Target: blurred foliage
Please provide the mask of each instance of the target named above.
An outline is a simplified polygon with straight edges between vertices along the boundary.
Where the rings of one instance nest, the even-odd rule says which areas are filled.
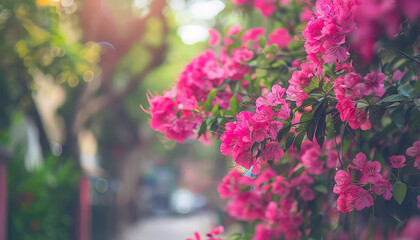
[[[2,55],[0,62],[0,128],[7,128],[10,123],[10,115],[16,108],[26,110],[34,108],[30,93],[37,90],[38,86],[36,79],[41,73],[53,77],[57,83],[61,83],[70,87],[75,87],[81,83],[91,81],[98,72],[96,65],[100,58],[100,49],[99,45],[92,43],[81,44],[77,33],[72,28],[77,22],[73,13],[75,9],[58,6],[58,1],[38,0],[3,0],[0,4],[0,36],[0,51]],[[72,33],[73,39],[68,37],[69,32]]]
[[[76,169],[74,161],[66,161],[50,155],[45,161],[43,165],[30,172],[23,168],[24,164],[24,159],[22,154],[17,154],[10,162],[8,166],[9,204],[8,209],[9,215],[8,235],[9,239],[34,240],[54,240],[58,239],[62,240],[71,239],[69,234],[70,229],[73,225],[75,209],[71,208],[78,197],[78,181],[80,174]]]

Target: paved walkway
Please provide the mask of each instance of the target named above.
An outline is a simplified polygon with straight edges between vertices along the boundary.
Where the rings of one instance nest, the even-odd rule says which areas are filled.
[[[205,233],[209,231],[211,227],[215,227],[217,224],[217,218],[215,214],[210,212],[201,213],[189,216],[169,216],[155,217],[140,221],[134,225],[127,228],[118,240],[184,240],[187,238],[193,238],[195,231],[199,232],[203,238]]]

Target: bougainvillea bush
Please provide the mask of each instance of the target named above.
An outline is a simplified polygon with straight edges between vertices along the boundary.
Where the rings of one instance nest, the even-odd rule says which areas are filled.
[[[149,96],[151,123],[152,128],[179,142],[192,138],[202,141],[219,141],[221,153],[231,157],[236,166],[227,174],[218,188],[221,198],[227,199],[226,212],[249,227],[244,232],[225,237],[222,226],[211,230],[203,239],[356,239],[420,239],[420,83],[419,79],[420,55],[420,0],[319,0],[314,2],[294,0],[234,0],[238,7],[253,7],[265,17],[270,26],[248,29],[235,25],[222,32],[210,30],[209,49],[198,55],[180,75],[177,83],[172,90]],[[201,238],[196,232],[194,240]]]

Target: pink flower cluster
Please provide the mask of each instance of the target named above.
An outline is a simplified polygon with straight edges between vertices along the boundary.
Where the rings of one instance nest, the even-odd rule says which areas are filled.
[[[219,226],[215,228],[212,228],[206,235],[206,240],[221,240],[223,239],[215,236],[218,235],[224,231],[224,227],[223,226]],[[199,233],[197,232],[194,233],[194,237],[193,239],[191,238],[185,239],[188,240],[201,240],[201,237]]]
[[[220,139],[222,143],[220,148],[223,155],[233,155],[233,161],[244,168],[249,169],[254,165],[254,171],[258,171],[259,167],[266,161],[272,160],[276,160],[282,157],[284,153],[277,141],[277,132],[283,127],[283,123],[279,120],[287,120],[290,116],[290,111],[289,106],[283,97],[285,89],[278,85],[274,85],[271,92],[263,97],[259,97],[256,101],[257,108],[255,112],[241,111],[236,117],[236,122],[228,122],[225,127],[225,130]],[[258,148],[261,153],[262,159],[252,152],[252,146],[257,143],[265,143],[265,148]]]
[[[385,200],[391,199],[393,187],[389,181],[383,178],[380,173],[381,165],[378,161],[366,161],[366,156],[362,153],[358,153],[353,161],[353,165],[349,165],[347,172],[343,170],[339,170],[334,177],[336,183],[333,190],[334,193],[339,194],[337,201],[337,209],[342,212],[350,212],[355,208],[359,211],[367,207],[373,206],[373,198],[371,192],[379,196],[382,195]],[[362,176],[356,185],[351,177],[349,170],[350,168],[360,170],[362,174]],[[367,190],[363,188],[367,183],[374,184],[371,188]]]
[[[337,168],[341,166],[341,164],[338,159],[337,151],[335,150],[335,146],[334,141],[331,140],[326,142],[325,149],[327,154],[327,158],[325,162],[321,160],[321,155],[324,155],[324,151],[321,149],[317,143],[307,140],[302,144],[300,154],[297,158],[301,160],[302,164],[306,167],[306,170],[309,174],[318,175],[325,173],[328,169],[326,168]]]
[[[292,77],[289,81],[289,86],[287,90],[287,98],[288,100],[296,102],[296,106],[301,106],[303,103],[308,97],[308,93],[304,91],[304,88],[309,86],[310,82],[311,82],[313,77],[315,77],[315,71],[316,73],[315,65],[310,63],[302,63],[301,66],[301,70],[294,71]]]
[[[420,169],[420,141],[415,141],[417,142],[414,142],[413,146],[407,149],[406,152],[407,155],[413,157],[415,157],[414,167],[417,167],[415,168]]]
[[[157,96],[148,95],[150,108],[148,112],[152,118],[150,124],[153,129],[157,131],[160,131],[165,134],[167,138],[177,140],[181,142],[187,138],[193,136],[194,134],[193,130],[197,128],[201,122],[203,118],[191,110],[197,108],[197,102],[194,97],[184,99],[180,101],[174,96],[174,92],[163,91],[163,96],[155,95]],[[177,116],[178,112],[180,117]]]
[[[363,0],[361,5],[355,10],[355,18],[358,23],[358,28],[353,34],[351,40],[351,47],[362,55],[365,61],[369,62],[372,60],[375,50],[377,50],[376,41],[385,34],[390,38],[395,38],[398,33],[402,30],[402,23],[408,21],[406,20],[412,21],[416,20],[420,15],[420,1],[414,0]]]
[[[249,221],[259,220],[255,230],[254,240],[264,240],[273,237],[279,237],[283,234],[286,239],[295,239],[300,237],[301,233],[299,228],[303,223],[302,213],[297,207],[297,202],[292,196],[300,190],[300,194],[309,196],[305,201],[313,200],[314,195],[311,189],[307,186],[315,181],[304,173],[289,183],[283,176],[276,176],[275,172],[268,168],[263,171],[260,175],[253,180],[240,174],[237,170],[233,170],[224,178],[222,183],[218,188],[222,198],[230,198],[227,207],[227,212],[233,217],[240,220]]]
[[[245,75],[249,73],[251,69],[245,62],[253,58],[253,53],[244,46],[236,49],[233,49],[228,53],[225,46],[218,58],[213,50],[207,50],[191,61],[180,75],[179,80],[174,89],[170,91],[165,91],[162,96],[152,96],[151,93],[148,97],[150,108],[148,112],[151,116],[151,126],[154,130],[162,132],[170,139],[174,139],[181,142],[190,137],[195,136],[195,131],[201,123],[204,118],[205,114],[197,111],[198,107],[198,102],[205,101],[210,91],[220,86],[227,79],[234,81],[242,80]],[[232,96],[231,90],[228,85],[227,87],[218,91],[213,101],[218,103],[220,109],[227,109],[229,106],[229,100]],[[219,36],[213,31],[211,31],[215,39]],[[218,39],[211,40],[217,42]]]
[[[302,33],[305,38],[305,49],[308,55],[308,60],[320,68],[323,60],[328,63],[342,62],[348,59],[349,55],[348,49],[345,46],[347,36],[355,29],[356,25],[354,17],[354,10],[359,2],[355,0],[317,0],[313,18],[309,22],[306,28]],[[320,58],[322,55],[322,61]]]
[[[267,17],[271,16],[276,10],[276,4],[277,0],[232,0],[237,4],[252,4],[255,8],[259,9],[264,16]],[[291,1],[289,0],[282,0],[279,2],[283,5],[285,5],[289,3]]]
[[[367,130],[371,128],[371,124],[364,108],[356,108],[356,105],[359,99],[363,98],[363,96],[369,96],[374,94],[375,98],[381,97],[385,93],[384,82],[386,76],[382,73],[374,73],[376,72],[369,73],[364,77],[362,83],[362,77],[356,73],[352,72],[337,78],[334,83],[334,91],[338,102],[336,106],[337,109],[340,113],[340,117],[342,121],[347,121],[352,129],[356,129],[360,128],[363,130]]]

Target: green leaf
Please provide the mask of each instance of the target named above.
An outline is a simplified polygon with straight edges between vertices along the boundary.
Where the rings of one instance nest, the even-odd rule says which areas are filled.
[[[340,113],[336,110],[334,110],[331,114],[331,119],[333,123],[334,127],[334,133],[336,136],[340,134],[341,130],[342,122],[340,117]]]
[[[303,131],[299,133],[296,137],[293,144],[293,147],[297,149],[299,153],[300,151],[302,142],[304,138],[305,134],[305,132]]]
[[[315,187],[314,185],[314,190],[324,194],[326,194],[328,191],[327,187],[324,185],[316,185]]]
[[[260,146],[260,143],[256,142],[252,145],[251,150],[252,154],[254,155],[256,151],[257,151]]]
[[[311,120],[313,116],[313,112],[309,112],[302,114],[300,120],[300,122],[305,122]]]
[[[399,94],[395,94],[388,96],[384,98],[377,102],[377,104],[381,105],[383,104],[397,102],[403,101],[407,100],[407,98]]]
[[[220,115],[226,117],[230,117],[234,118],[233,115],[234,115],[232,111],[233,110],[223,110],[219,111]]]
[[[406,97],[411,98],[416,95],[413,94],[415,94],[415,90],[411,85],[407,84],[403,84],[398,87],[398,92],[399,90],[400,94]]]
[[[419,92],[420,94],[420,81],[417,81],[415,85],[414,90],[415,94],[414,94],[416,97]]]
[[[414,99],[414,103],[416,104],[417,109],[419,109],[420,111],[420,98],[416,98],[418,99]]]
[[[316,139],[318,143],[321,148],[323,147],[323,145],[325,138],[325,131],[326,125],[325,116],[325,112],[324,115],[322,115],[318,121],[315,134]]]
[[[304,109],[305,107],[312,106],[313,108],[314,109],[319,102],[314,98],[307,98],[299,108],[300,109]]]
[[[255,101],[249,96],[243,96],[240,101],[243,106],[250,108],[255,108],[256,104],[255,106]]]
[[[390,116],[393,122],[396,126],[400,128],[405,126],[405,118],[404,105],[401,105],[397,107],[389,110],[390,114]]]
[[[313,141],[313,137],[315,132],[315,121],[310,121],[306,126],[306,130],[307,136],[310,141]]]
[[[277,61],[272,64],[272,67],[276,67],[287,66],[287,63],[283,60],[279,61]]]
[[[370,105],[366,102],[364,101],[360,101],[358,102],[357,103],[356,108],[360,109],[361,108],[365,108]]]
[[[306,167],[304,166],[300,167],[299,169],[292,173],[291,177],[289,178],[292,179],[299,176],[302,172],[306,170]]]
[[[237,113],[239,108],[239,104],[237,99],[237,95],[235,93],[230,100],[229,103],[230,109],[235,113]]]
[[[251,240],[253,237],[254,236],[248,233],[245,233],[242,240]]]
[[[324,141],[325,137],[326,119],[326,113],[327,101],[325,100],[321,102],[321,103],[316,109],[314,115],[314,119],[316,122],[316,126],[315,137],[318,143],[321,147],[322,148]]]
[[[216,116],[218,114],[219,110],[219,103],[216,103],[212,109],[211,112],[213,115],[214,116]]]
[[[281,130],[277,133],[277,141],[279,141],[280,143],[280,141],[287,132],[288,134],[291,128],[291,124],[290,126],[288,122],[287,124],[285,124]]]
[[[407,189],[407,188],[406,184],[400,181],[397,181],[393,186],[393,195],[395,200],[401,205],[401,204],[404,200],[406,195]]]
[[[271,53],[278,48],[276,44],[272,44],[274,45],[271,45],[263,52],[267,53]]]
[[[308,93],[319,87],[319,82],[317,78],[315,77],[313,77],[308,86],[309,87],[305,87],[304,90],[304,91]]]
[[[203,121],[199,129],[197,139],[198,139],[204,134],[207,129],[207,126],[206,121]]]
[[[209,117],[205,120],[205,121],[207,125],[208,126],[209,126],[217,119],[215,117],[211,116]]]
[[[203,110],[207,112],[209,112],[210,111],[212,107],[212,103],[216,94],[217,94],[218,90],[219,89],[214,89],[210,91],[208,95],[205,103],[203,107]]]
[[[293,132],[289,132],[286,138],[285,145],[285,150],[289,149],[292,145],[295,138],[295,134]]]
[[[242,234],[240,233],[234,233],[230,235],[227,239],[228,240],[241,240],[242,238]]]

